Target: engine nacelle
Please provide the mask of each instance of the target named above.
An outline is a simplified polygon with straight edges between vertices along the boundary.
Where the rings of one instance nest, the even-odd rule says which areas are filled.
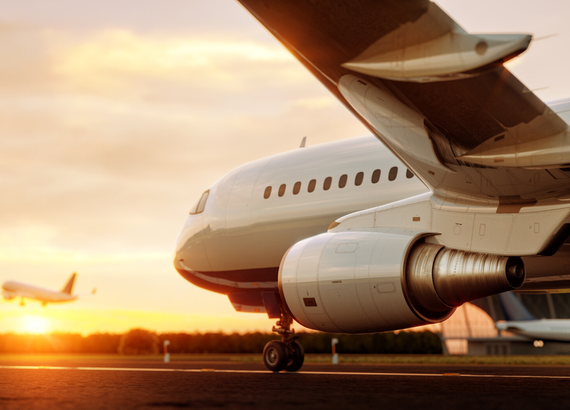
[[[452,315],[456,308],[467,301],[518,288],[524,283],[524,266],[521,258],[463,252],[424,242],[425,237],[433,234],[408,230],[396,229],[374,230],[367,231],[350,231],[321,234],[296,243],[284,256],[279,271],[279,287],[281,298],[295,319],[305,327],[328,332],[356,333],[379,332],[406,328],[443,321]]]

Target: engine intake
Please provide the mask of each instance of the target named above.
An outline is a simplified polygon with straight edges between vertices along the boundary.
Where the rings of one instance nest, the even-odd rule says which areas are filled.
[[[463,252],[424,242],[429,233],[397,229],[375,230],[366,231],[350,231],[321,234],[298,242],[284,255],[279,272],[279,287],[282,299],[293,316],[300,324],[313,329],[330,332],[361,333],[394,330],[443,321],[452,315],[455,308],[468,301],[517,288],[524,283],[524,266],[521,258]]]

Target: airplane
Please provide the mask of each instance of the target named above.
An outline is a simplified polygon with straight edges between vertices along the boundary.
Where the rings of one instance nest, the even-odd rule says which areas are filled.
[[[301,148],[245,164],[215,182],[191,209],[175,245],[174,267],[183,278],[202,288],[227,295],[236,311],[265,313],[278,321],[272,330],[282,337],[265,345],[263,356],[266,367],[273,372],[300,370],[304,360],[304,350],[294,335],[293,321],[313,330],[340,333],[368,333],[403,329],[446,321],[464,302],[508,291],[545,292],[570,290],[564,266],[570,261],[564,244],[570,234],[570,100],[544,104],[503,65],[527,49],[533,36],[526,34],[472,34],[465,31],[436,4],[428,0],[332,0],[327,2],[239,0],[325,87],[372,132],[372,136]]]
[[[541,346],[541,342],[547,341],[570,342],[570,319],[538,319],[532,315],[520,300],[513,293],[507,292],[498,295],[499,300],[505,316],[506,320],[496,322],[495,326],[499,331],[503,330],[520,335],[535,341],[535,346]]]
[[[72,294],[73,288],[77,274],[74,272],[67,281],[61,291],[55,291],[18,282],[12,281],[4,282],[2,286],[2,296],[7,300],[11,300],[17,297],[20,297],[20,305],[25,306],[24,299],[32,299],[41,302],[43,306],[47,306],[48,303],[57,303],[74,301],[78,298],[78,294]],[[94,288],[91,294],[94,294],[96,290]]]

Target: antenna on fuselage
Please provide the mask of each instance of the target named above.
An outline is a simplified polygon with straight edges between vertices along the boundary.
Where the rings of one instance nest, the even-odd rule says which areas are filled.
[[[305,146],[307,137],[305,135],[302,140],[299,148],[304,148]]]

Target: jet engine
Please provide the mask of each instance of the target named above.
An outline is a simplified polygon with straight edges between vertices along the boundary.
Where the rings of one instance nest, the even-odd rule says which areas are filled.
[[[524,265],[521,258],[465,252],[446,248],[442,245],[425,242],[434,233],[397,229],[330,232],[305,239],[292,246],[283,257],[279,271],[279,291],[283,303],[297,321],[305,327],[327,332],[360,333],[387,331],[440,322],[450,317],[458,306],[468,301],[498,293],[519,288],[523,284],[525,276]]]

